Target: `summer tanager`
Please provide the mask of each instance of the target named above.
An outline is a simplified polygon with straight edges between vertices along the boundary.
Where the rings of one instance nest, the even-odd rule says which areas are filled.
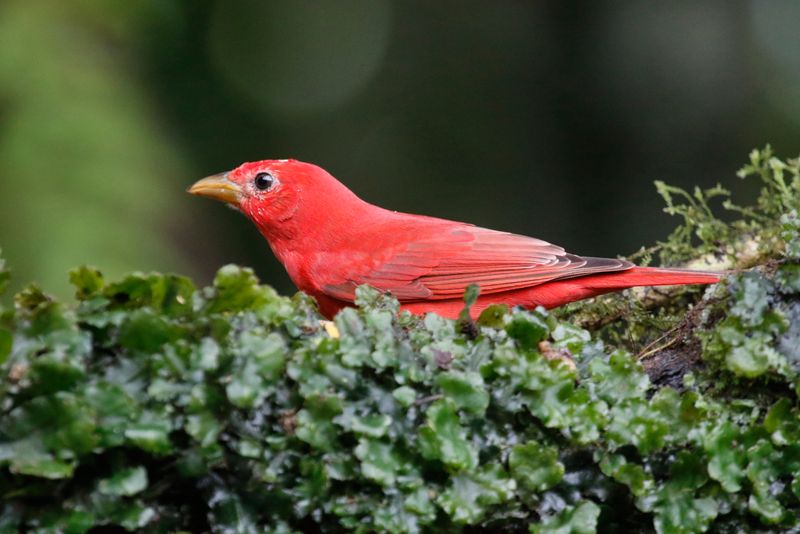
[[[714,273],[642,267],[623,260],[577,256],[543,240],[432,217],[390,211],[363,201],[321,167],[293,160],[266,160],[243,164],[232,171],[202,179],[189,188],[190,193],[221,200],[245,214],[257,226],[297,287],[317,299],[322,313],[329,318],[342,308],[353,304],[357,287],[364,283],[396,296],[402,308],[415,313],[433,312],[454,319],[463,308],[462,297],[468,285],[477,283],[481,293],[471,311],[476,314],[492,303],[551,308],[582,299],[635,286],[717,283],[721,276]]]

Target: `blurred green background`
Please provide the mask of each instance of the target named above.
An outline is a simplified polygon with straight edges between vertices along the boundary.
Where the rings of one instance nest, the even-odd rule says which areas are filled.
[[[233,167],[246,160],[292,157],[321,164],[365,199],[389,208],[469,221],[484,226],[538,236],[585,255],[622,255],[665,236],[674,223],[664,214],[651,182],[659,178],[684,186],[722,184],[734,189],[746,186],[733,176],[751,148],[770,142],[782,156],[795,156],[800,146],[800,1],[612,2],[297,0],[1,0],[0,5],[0,245],[15,271],[15,287],[34,280],[58,295],[67,296],[66,269],[86,262],[114,277],[128,270],[174,270],[206,283],[216,268],[229,261],[253,266],[262,278],[287,293],[291,284],[256,231],[243,217],[219,204],[186,195],[183,190],[197,178]]]

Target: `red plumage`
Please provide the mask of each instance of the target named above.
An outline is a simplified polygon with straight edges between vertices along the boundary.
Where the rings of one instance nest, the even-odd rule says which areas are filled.
[[[318,299],[322,313],[330,318],[342,307],[352,305],[357,285],[366,284],[391,293],[412,313],[435,312],[446,317],[456,317],[463,307],[462,295],[469,284],[477,284],[482,290],[472,312],[477,313],[492,303],[552,308],[574,301],[635,286],[715,283],[720,277],[714,273],[638,267],[624,260],[580,257],[539,239],[477,227],[464,223],[391,211],[364,202],[324,170],[316,166],[292,160],[268,160],[245,164],[230,172],[195,183],[190,192],[223,200],[237,207],[255,223],[297,287]]]

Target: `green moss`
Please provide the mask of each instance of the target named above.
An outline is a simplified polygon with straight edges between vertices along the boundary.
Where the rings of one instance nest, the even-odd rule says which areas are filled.
[[[768,151],[756,152],[742,174],[760,176],[765,191],[753,207],[725,206],[741,217],[728,223],[714,215],[710,200],[725,193],[720,189],[688,195],[660,185],[672,212],[685,218],[682,228],[650,252],[675,261],[688,261],[690,253],[715,253],[739,262],[755,237],[758,257],[769,262],[765,268],[735,274],[703,297],[700,289],[667,296],[654,308],[628,293],[580,305],[557,315],[493,307],[472,324],[467,313],[458,321],[398,313],[398,302],[369,288],[358,288],[358,309],[344,310],[327,329],[307,297],[284,298],[258,283],[250,270],[229,266],[221,269],[212,286],[199,289],[179,276],[137,273],[111,284],[89,267],[72,271],[78,304],[63,305],[33,287],[17,295],[15,310],[0,310],[0,520],[0,532],[44,531],[87,532],[93,527],[115,525],[131,531],[455,531],[464,527],[539,532],[762,530],[800,529],[800,378],[800,235],[797,163],[777,161]],[[635,358],[638,351],[678,322],[691,303],[698,318],[691,329],[672,331],[694,342],[702,363],[679,391],[654,385]],[[570,355],[574,366],[552,354]],[[8,278],[0,263],[0,287]]]

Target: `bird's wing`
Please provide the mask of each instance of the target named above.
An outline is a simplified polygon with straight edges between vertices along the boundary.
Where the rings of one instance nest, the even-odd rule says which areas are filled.
[[[522,289],[558,279],[578,277],[594,273],[620,271],[632,268],[632,263],[614,259],[580,257],[565,252],[563,248],[534,238],[465,225],[446,227],[413,240],[382,247],[378,250],[354,252],[346,266],[328,278],[320,289],[330,297],[347,301],[354,300],[356,286],[367,284],[383,291],[389,291],[402,302],[421,300],[440,300],[460,298],[469,284],[478,284],[483,295]],[[325,264],[332,265],[322,257],[319,272],[326,272]]]

